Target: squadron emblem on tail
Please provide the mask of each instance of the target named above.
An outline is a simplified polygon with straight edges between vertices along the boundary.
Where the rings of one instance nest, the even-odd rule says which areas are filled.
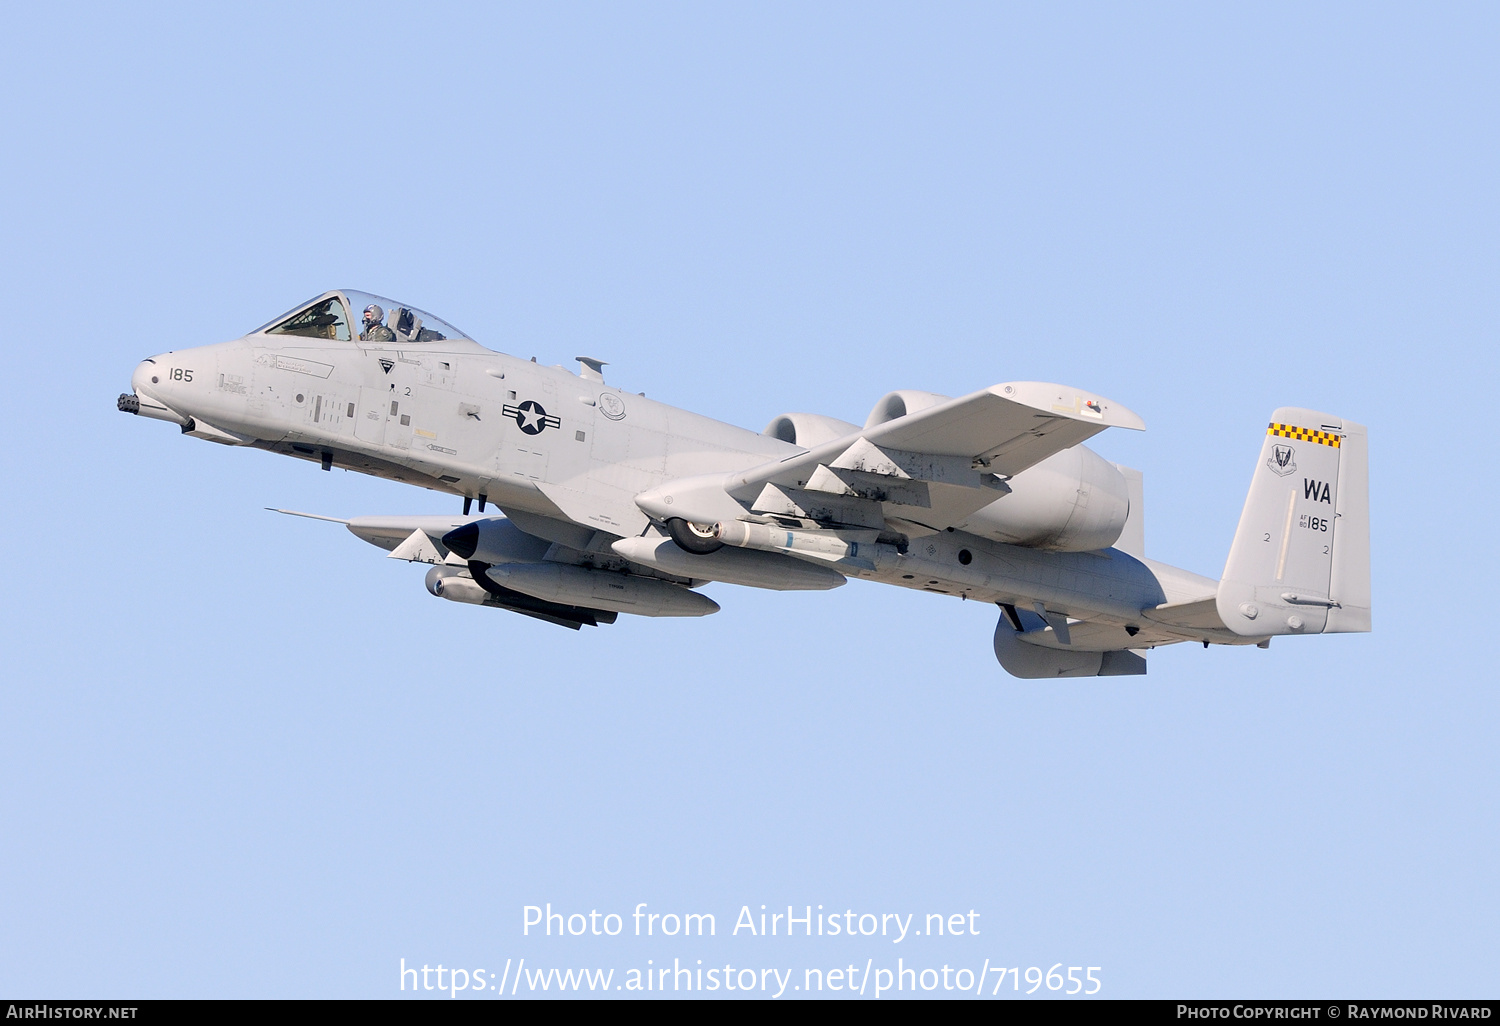
[[[1267,466],[1276,474],[1283,477],[1292,474],[1298,469],[1294,459],[1295,449],[1289,445],[1274,445],[1271,456],[1267,461]]]

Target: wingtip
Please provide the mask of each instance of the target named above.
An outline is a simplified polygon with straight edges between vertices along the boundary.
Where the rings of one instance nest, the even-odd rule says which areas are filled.
[[[1043,382],[1008,382],[993,386],[991,392],[1000,397],[1057,416],[1132,430],[1145,430],[1144,420],[1125,406],[1091,392],[1069,386]]]
[[[337,523],[347,526],[350,522],[350,520],[322,515],[303,512],[286,509],[268,507],[264,507],[265,510],[282,514]]]

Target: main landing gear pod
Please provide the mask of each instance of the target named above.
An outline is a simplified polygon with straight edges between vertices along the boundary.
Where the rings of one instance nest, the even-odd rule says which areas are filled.
[[[691,523],[682,518],[675,517],[666,519],[665,525],[669,535],[678,546],[691,554],[704,555],[712,553],[723,547],[723,542],[719,540],[717,525],[702,525]]]

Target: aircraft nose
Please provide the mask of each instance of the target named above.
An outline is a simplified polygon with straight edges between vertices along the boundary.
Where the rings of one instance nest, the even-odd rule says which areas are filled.
[[[179,411],[182,403],[172,400],[171,391],[167,386],[169,376],[160,358],[149,358],[140,363],[132,374],[133,393],[120,395],[116,405],[120,411],[177,424],[186,428],[193,423],[191,416]]]
[[[136,395],[158,398],[156,386],[160,385],[160,366],[154,358],[148,358],[140,363],[133,373],[131,379],[132,387]]]

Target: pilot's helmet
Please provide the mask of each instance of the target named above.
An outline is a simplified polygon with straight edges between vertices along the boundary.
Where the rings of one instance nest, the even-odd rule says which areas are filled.
[[[383,310],[379,305],[371,304],[365,308],[363,316],[364,323],[370,325],[382,323],[385,315]]]

